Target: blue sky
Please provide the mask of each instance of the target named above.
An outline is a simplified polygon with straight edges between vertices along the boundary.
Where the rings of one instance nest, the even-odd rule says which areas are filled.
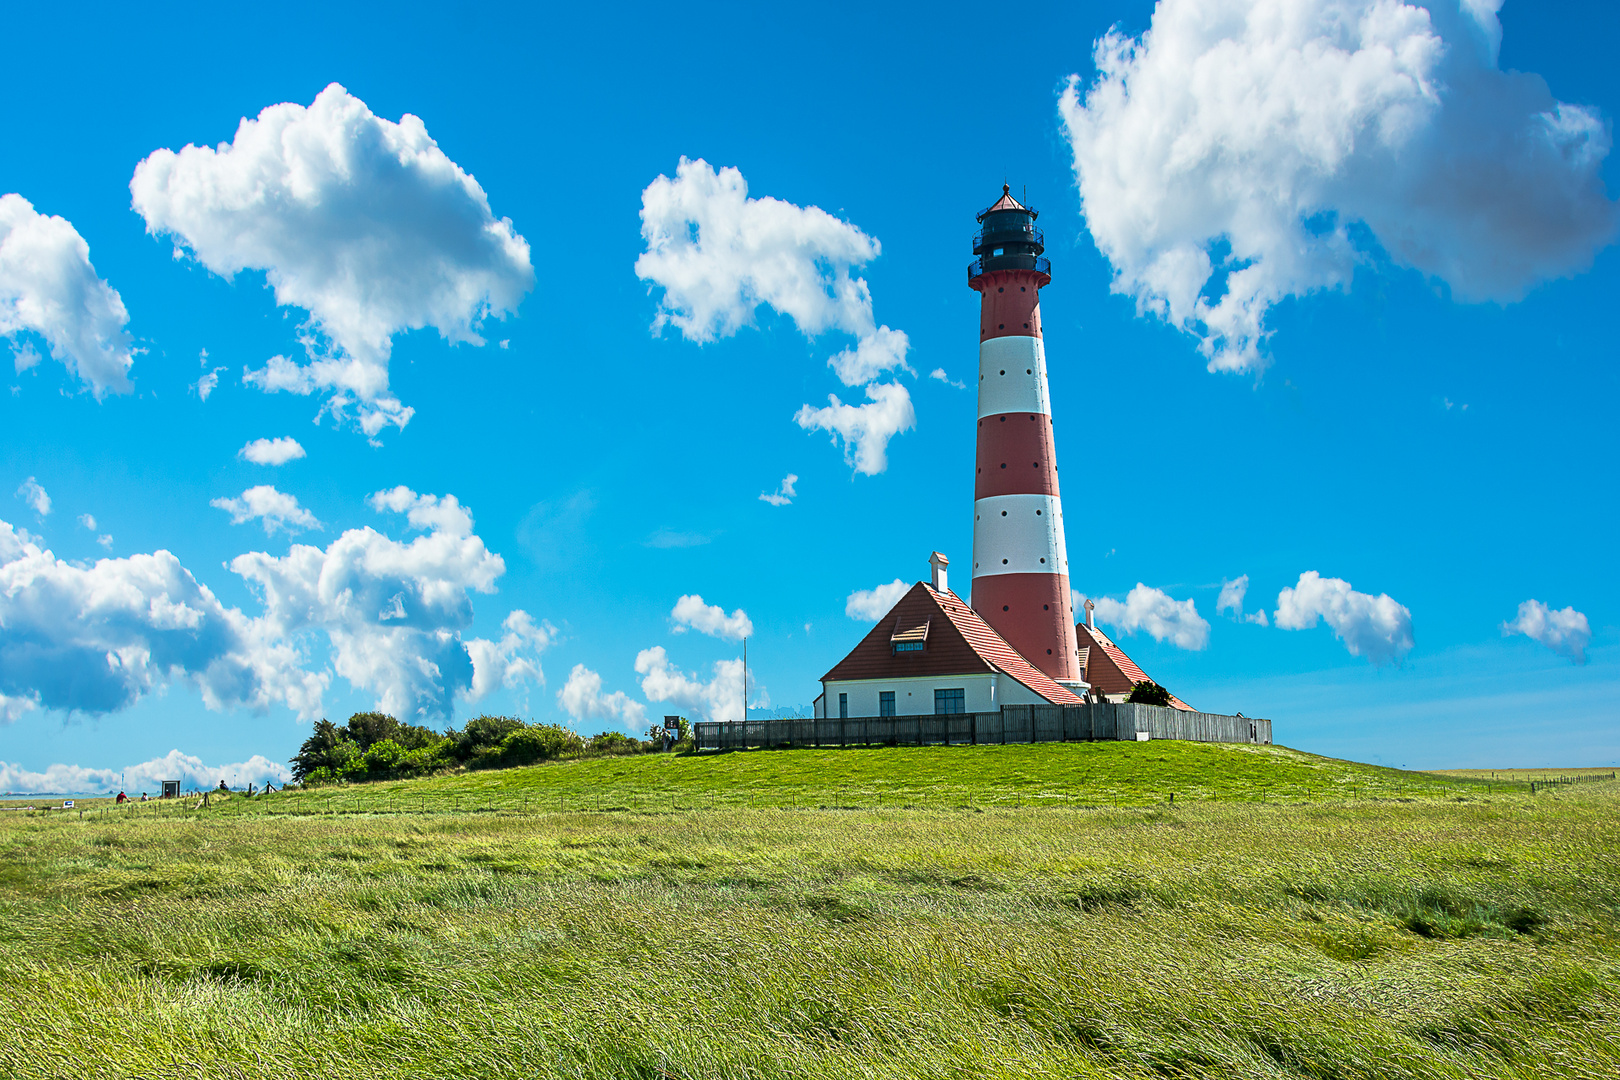
[[[14,18],[18,49],[0,74],[11,118],[0,158],[0,193],[72,227],[128,323],[96,292],[88,301],[129,357],[128,384],[51,343],[0,288],[8,392],[0,396],[0,518],[14,529],[0,647],[0,768],[16,787],[52,766],[117,770],[179,751],[197,771],[289,756],[318,714],[338,719],[382,701],[435,726],[502,710],[595,731],[673,712],[713,712],[736,674],[744,618],[756,704],[802,705],[867,624],[845,613],[855,592],[924,577],[931,549],[968,562],[974,397],[977,298],[964,284],[976,214],[1008,183],[1039,209],[1055,274],[1042,308],[1074,588],[1102,599],[1117,638],[1150,674],[1199,708],[1274,717],[1282,743],[1412,767],[1611,764],[1620,759],[1614,421],[1620,383],[1608,313],[1620,276],[1613,235],[1616,16],[1607,4],[1510,3],[1500,9],[1500,58],[1489,61],[1492,2],[1436,3],[1395,38],[1445,44],[1427,60],[1432,96],[1386,70],[1359,111],[1320,121],[1352,136],[1330,166],[1300,162],[1314,127],[1173,174],[1121,133],[1247,138],[1207,103],[1236,84],[1312,107],[1346,82],[1318,61],[1292,82],[1251,25],[1248,68],[1206,70],[1200,100],[1181,99],[1150,46],[1129,75],[1140,111],[1072,113],[1099,78],[1092,43],[1149,28],[1152,3],[1037,4],[987,28],[982,7],[890,8],[399,9],[385,18],[333,3],[248,15],[211,6],[165,14],[23,12]],[[252,150],[273,166],[327,138],[365,140],[412,114],[425,171],[320,180],[309,212],[230,203],[214,162],[153,153],[232,143],[241,121],[281,104],[295,137]],[[881,469],[794,417],[869,386],[901,386],[915,424],[886,440]],[[1213,302],[1259,266],[1263,330],[1169,312],[1161,254],[1197,250],[1216,267],[1191,293]],[[644,195],[688,159],[705,163],[677,193],[737,240],[724,254],[689,251],[677,206],[662,221],[681,268],[645,262]],[[1524,125],[1488,92],[1504,71],[1534,73],[1563,111],[1561,157],[1509,162]],[[1585,616],[1584,661],[1503,627],[1530,599]],[[1279,628],[1279,593],[1309,572],[1345,585],[1316,599],[1314,628]],[[1239,0],[1179,0],[1158,9],[1163,43],[1198,9],[1245,14]],[[830,276],[806,292],[747,261],[763,251]],[[111,622],[86,621],[65,597],[131,588]],[[243,459],[250,441],[289,438],[304,454],[277,466]],[[1243,613],[1268,612],[1266,627],[1216,611],[1223,584],[1246,575]],[[318,565],[355,586],[310,602]],[[883,347],[843,374],[828,361],[864,342]],[[49,277],[23,252],[0,281]],[[1285,206],[1271,193],[1282,176],[1307,193]],[[1320,21],[1326,0],[1278,1]],[[1210,193],[1248,190],[1237,214]],[[339,402],[317,372],[343,368]],[[244,512],[280,506],[285,528]],[[762,501],[793,474],[791,502]],[[1084,214],[1076,153],[1091,172]]]

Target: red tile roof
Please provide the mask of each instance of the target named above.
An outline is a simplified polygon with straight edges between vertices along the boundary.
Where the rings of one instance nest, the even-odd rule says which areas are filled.
[[[1079,698],[1044,674],[1014,649],[953,592],[937,593],[924,582],[917,582],[844,659],[822,677],[822,681],[1003,672],[1052,704],[1081,704]],[[895,654],[891,642],[894,633],[920,626],[932,618],[924,652]]]
[[[1126,694],[1137,683],[1150,680],[1144,671],[1116,644],[1101,630],[1081,622],[1076,625],[1077,637],[1083,649],[1090,643],[1092,651],[1088,657],[1086,678],[1097,692],[1103,694]],[[1173,707],[1187,711],[1193,711],[1190,706],[1172,694],[1170,698]]]
[[[979,656],[1000,671],[1015,679],[1053,704],[1070,705],[1083,704],[1079,697],[1047,676],[1016,651],[971,608],[952,592],[936,593],[923,583],[918,583],[925,588]]]

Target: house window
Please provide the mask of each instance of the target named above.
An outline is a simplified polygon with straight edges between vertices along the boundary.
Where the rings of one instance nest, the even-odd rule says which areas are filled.
[[[894,654],[920,652],[924,651],[925,642],[921,641],[900,641],[894,643],[893,650]]]
[[[936,715],[962,714],[965,710],[965,691],[961,688],[951,688],[949,689],[935,689],[934,694],[934,711]]]
[[[881,691],[879,695],[879,715],[883,717],[891,717],[896,715],[895,691]]]
[[[839,693],[839,717],[842,719],[847,719],[849,715],[848,706],[848,693]]]

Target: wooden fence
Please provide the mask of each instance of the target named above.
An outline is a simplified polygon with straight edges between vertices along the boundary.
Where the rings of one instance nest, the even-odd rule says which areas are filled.
[[[1537,791],[1560,786],[1612,781],[1616,780],[1616,773],[1612,771],[1606,774],[1595,774],[1591,773],[1568,776],[1549,777],[1536,779],[1530,782],[1530,792],[1534,795]]]
[[[780,719],[698,723],[693,726],[698,751],[785,747],[901,746],[1169,739],[1192,741],[1271,744],[1273,724],[1269,720],[1201,713],[1139,704],[1098,703],[1078,706],[1008,706],[996,712],[914,716]]]

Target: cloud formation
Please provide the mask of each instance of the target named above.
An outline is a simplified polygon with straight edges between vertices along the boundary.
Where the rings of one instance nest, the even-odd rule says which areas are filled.
[[[16,494],[42,521],[52,511],[52,501],[49,495],[33,476],[29,476],[18,488]]]
[[[238,452],[238,456],[249,462],[262,465],[277,466],[307,456],[304,449],[293,437],[279,437],[274,439],[259,438],[246,444]]]
[[[864,388],[869,403],[861,405],[844,404],[835,394],[828,394],[829,406],[817,408],[803,404],[793,418],[805,430],[824,430],[833,434],[835,443],[842,439],[845,459],[859,474],[874,475],[884,472],[887,466],[886,450],[890,438],[915,426],[915,413],[908,391],[899,383],[871,383]]]
[[[516,688],[530,682],[545,685],[545,678],[538,659],[539,654],[556,640],[557,630],[548,622],[537,623],[524,609],[514,609],[502,623],[503,635],[499,641],[477,638],[466,640],[466,648],[473,665],[473,673],[470,685],[462,695],[471,701],[477,701],[498,688]]]
[[[1302,573],[1296,586],[1284,588],[1279,594],[1274,620],[1278,629],[1301,630],[1313,628],[1324,619],[1353,656],[1363,656],[1376,665],[1401,661],[1414,647],[1411,612],[1386,594],[1376,596],[1354,591],[1349,582],[1335,578],[1322,578],[1316,570]]]
[[[16,369],[20,373],[38,362],[38,354],[17,336],[33,332],[43,338],[51,354],[100,399],[108,393],[127,393],[132,389],[128,374],[133,362],[130,336],[125,329],[129,316],[118,292],[98,276],[90,261],[88,244],[70,223],[61,217],[39,214],[29,201],[16,194],[0,195],[0,336],[10,338],[16,351]]]
[[[777,490],[773,493],[761,493],[759,499],[775,506],[781,506],[790,504],[796,495],[795,486],[799,478],[796,474],[789,473],[782,480]]]
[[[1231,610],[1233,619],[1265,626],[1270,622],[1264,609],[1244,615],[1243,606],[1250,578],[1245,574],[1236,579],[1224,582],[1218,597],[1216,607],[1217,615]]]
[[[1124,602],[1105,597],[1094,599],[1094,617],[1128,635],[1143,629],[1159,642],[1167,641],[1184,650],[1198,651],[1207,648],[1210,626],[1198,613],[1193,600],[1177,601],[1161,590],[1139,583],[1128,593]]]
[[[29,771],[20,765],[0,761],[0,791],[24,793],[96,794],[124,790],[136,798],[141,791],[160,795],[162,780],[179,780],[183,790],[214,789],[221,781],[236,789],[251,783],[260,788],[268,781],[280,785],[292,778],[286,765],[255,755],[244,762],[212,766],[207,765],[198,757],[173,749],[165,756],[121,769],[95,768],[55,763],[41,772]]]
[[[421,495],[402,487],[373,494],[370,504],[380,512],[402,513],[420,535],[404,543],[367,528],[347,530],[326,548],[293,544],[284,557],[249,551],[228,564],[260,597],[263,611],[254,617],[224,606],[167,551],[102,560],[87,568],[64,563],[6,522],[0,522],[0,674],[0,720],[12,720],[34,708],[100,714],[125,707],[169,679],[195,683],[209,709],[244,707],[259,711],[279,701],[307,719],[322,714],[322,698],[334,674],[375,695],[376,707],[402,718],[449,714],[455,699],[474,701],[498,687],[544,681],[538,654],[555,639],[555,629],[518,609],[505,617],[501,639],[463,638],[473,619],[471,593],[492,593],[505,565],[473,532],[473,516],[454,496]],[[324,639],[330,660],[321,671],[306,671],[310,651]]]
[[[742,703],[744,666],[741,659],[717,661],[713,666],[713,679],[705,682],[672,666],[663,647],[655,646],[638,653],[634,669],[641,677],[641,690],[650,702],[669,702],[691,714],[715,721],[734,721],[744,719]]]
[[[629,730],[639,732],[647,721],[646,706],[631,699],[622,691],[602,694],[602,677],[582,664],[575,664],[565,685],[556,697],[564,711],[577,722],[609,720],[619,723]]]
[[[670,615],[677,625],[673,628],[677,634],[691,628],[710,636],[727,640],[738,641],[753,635],[753,625],[743,609],[738,608],[728,616],[720,605],[706,605],[700,595],[681,595]]]
[[[322,676],[301,671],[298,651],[267,634],[265,626],[224,605],[167,551],[99,561],[89,568],[67,564],[0,520],[0,674],[0,720],[10,721],[35,707],[99,715],[128,706],[166,680],[183,679],[196,685],[209,709],[244,707],[260,710],[278,700],[306,716],[317,710],[325,682]]]
[[[333,670],[354,686],[375,693],[378,708],[400,717],[449,714],[456,698],[475,698],[475,687],[486,689],[505,681],[512,660],[508,656],[500,673],[475,680],[474,656],[461,636],[474,616],[469,593],[492,593],[505,565],[474,533],[471,514],[452,496],[421,495],[401,486],[370,497],[375,510],[406,514],[410,526],[425,533],[404,544],[368,528],[348,529],[325,549],[296,544],[281,558],[257,551],[236,557],[229,567],[252,585],[264,603],[263,621],[278,640],[302,642],[318,632],[330,641]]]
[[[856,590],[849,595],[846,602],[846,615],[858,621],[871,622],[885,616],[911,587],[899,577],[891,582],[865,590]]]
[[[177,254],[188,254],[227,280],[243,270],[263,270],[280,304],[309,312],[308,365],[277,356],[246,379],[261,390],[331,394],[323,408],[339,419],[354,405],[361,430],[374,437],[389,423],[402,428],[413,413],[388,391],[388,362],[394,334],[432,326],[448,341],[483,344],[479,331],[485,318],[512,313],[534,282],[529,247],[507,219],[495,219],[483,188],[439,148],[420,119],[407,113],[396,123],[381,118],[334,82],[307,108],[289,102],[266,107],[256,119],[243,119],[231,144],[155,151],[138,165],[130,185],[133,205],[153,235],[173,237]]]
[[[1138,307],[1197,337],[1211,372],[1262,369],[1267,311],[1285,299],[1349,286],[1354,270],[1385,253],[1397,264],[1445,281],[1460,301],[1514,301],[1539,282],[1582,272],[1616,233],[1616,206],[1607,197],[1600,169],[1611,147],[1608,127],[1595,110],[1555,100],[1539,75],[1497,69],[1500,0],[1429,0],[1425,7],[1388,0],[1162,0],[1141,39],[1110,31],[1095,45],[1096,80],[1083,92],[1075,75],[1061,98],[1060,115],[1071,145],[1086,225],[1115,272],[1113,291],[1134,297]]]
[[[1572,607],[1554,611],[1540,601],[1532,599],[1520,603],[1515,619],[1502,623],[1502,634],[1507,635],[1522,634],[1580,665],[1586,662],[1585,650],[1590,641],[1591,631],[1587,616]]]
[[[674,180],[660,174],[642,193],[642,233],[647,249],[636,261],[637,276],[662,290],[654,330],[674,326],[686,339],[701,344],[730,336],[749,324],[761,304],[790,317],[801,332],[812,338],[829,330],[854,336],[856,342],[827,361],[844,386],[865,386],[869,404],[843,405],[834,397],[830,408],[801,407],[794,420],[807,430],[823,429],[844,440],[846,460],[859,472],[871,474],[885,469],[887,440],[915,425],[909,394],[900,383],[875,381],[896,370],[914,374],[906,360],[910,341],[904,333],[876,323],[867,282],[850,271],[879,256],[882,246],[855,226],[821,210],[767,197],[749,198],[746,180],[736,167],[714,170],[706,161],[681,158]]]
[[[238,497],[212,499],[210,505],[231,513],[233,524],[242,524],[255,519],[260,521],[267,535],[272,535],[279,529],[291,533],[308,529],[324,528],[311,512],[299,504],[295,496],[280,491],[271,485],[257,485],[246,490]]]

